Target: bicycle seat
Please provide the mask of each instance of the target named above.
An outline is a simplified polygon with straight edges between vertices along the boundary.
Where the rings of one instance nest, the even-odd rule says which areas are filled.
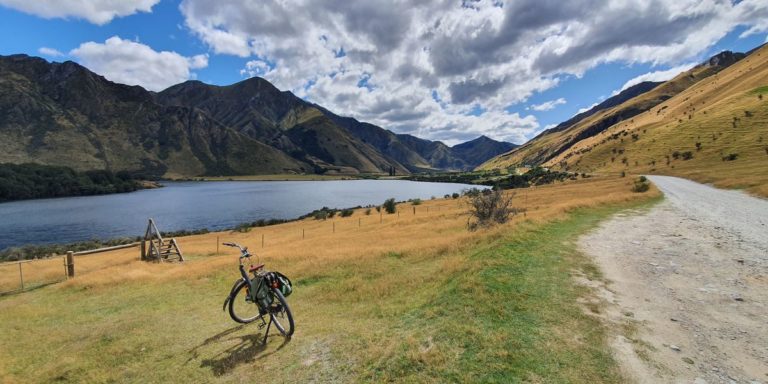
[[[251,272],[253,272],[263,268],[266,265],[264,264],[260,264],[256,266],[251,266],[249,270]]]

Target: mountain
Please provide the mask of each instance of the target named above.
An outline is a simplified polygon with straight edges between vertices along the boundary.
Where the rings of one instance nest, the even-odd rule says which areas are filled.
[[[301,172],[313,169],[309,166],[274,148],[228,128],[197,109],[156,104],[154,95],[140,87],[113,83],[73,62],[49,63],[43,59],[22,55],[0,56],[0,162],[22,163],[31,162],[53,165],[65,165],[79,170],[102,169],[134,171],[158,176],[220,174]]]
[[[24,55],[0,56],[0,162],[18,163],[29,162],[69,166],[80,171],[93,169],[126,170],[154,176],[173,177],[208,175],[288,173],[387,173],[393,170],[398,174],[427,170],[460,170],[474,168],[483,152],[456,152],[442,143],[394,133],[377,126],[334,114],[321,106],[307,102],[288,92],[281,91],[262,78],[251,78],[229,86],[215,86],[196,81],[183,82],[156,94],[139,87],[114,83],[73,62],[49,63],[43,59]],[[486,159],[498,153],[487,152]]]
[[[156,94],[156,100],[163,105],[194,108],[205,112],[218,122],[242,134],[269,145],[305,163],[313,164],[317,172],[332,171],[342,173],[384,173],[393,168],[399,173],[408,173],[407,168],[393,159],[387,157],[337,124],[315,105],[308,103],[288,92],[281,92],[266,80],[255,77],[229,86],[208,85],[198,81],[190,81],[176,85]]]
[[[634,117],[648,111],[691,87],[695,84],[716,74],[744,58],[745,54],[726,51],[711,58],[705,62],[661,84],[639,84],[629,88],[607,100],[592,109],[542,133],[518,148],[494,158],[481,165],[480,169],[502,168],[521,165],[536,165],[543,164],[565,152],[582,140],[597,135],[615,125],[624,122],[633,122]]]
[[[622,173],[675,175],[723,187],[741,188],[763,196],[768,196],[768,59],[768,47],[762,46],[745,54],[724,52],[645,93],[598,113],[562,131],[543,135],[521,147],[485,163],[482,168],[510,166],[533,160],[546,167],[601,174]],[[611,116],[619,116],[632,108],[643,110],[628,118],[610,120]]]
[[[495,156],[510,151],[518,146],[511,143],[496,141],[485,136],[481,136],[476,139],[460,144],[453,146],[450,151],[457,157],[464,159],[469,167],[473,168],[481,164],[488,159],[488,156]]]
[[[307,163],[319,163],[324,167],[351,167],[366,173],[382,173],[392,168],[399,174],[432,170],[470,170],[486,160],[501,153],[498,148],[510,149],[511,144],[493,141],[496,145],[487,145],[488,152],[456,152],[441,142],[421,139],[411,135],[397,134],[372,124],[359,121],[353,118],[339,116],[319,105],[307,102],[289,92],[281,92],[266,80],[254,77],[232,85],[223,87],[205,84],[198,81],[189,81],[169,88],[157,94],[158,102],[168,105],[192,107],[205,111],[219,122],[253,138],[279,149]],[[465,155],[473,156],[470,160]]]

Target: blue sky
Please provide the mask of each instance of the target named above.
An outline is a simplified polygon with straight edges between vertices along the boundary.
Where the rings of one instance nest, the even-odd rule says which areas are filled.
[[[140,85],[155,91],[191,78],[218,85],[232,84],[254,75],[265,77],[279,87],[333,110],[396,131],[454,144],[484,134],[496,139],[521,142],[612,95],[631,80],[642,78],[663,80],[672,76],[668,69],[682,70],[723,50],[746,51],[766,42],[768,11],[764,1],[723,2],[661,1],[652,9],[628,0],[626,4],[592,1],[550,5],[545,1],[479,1],[463,6],[442,1],[425,1],[421,7],[408,7],[396,1],[345,2],[297,0],[291,5],[274,1],[126,0],[119,5],[103,0],[68,0],[0,0],[0,55],[23,53],[55,61],[74,60],[114,81]]]

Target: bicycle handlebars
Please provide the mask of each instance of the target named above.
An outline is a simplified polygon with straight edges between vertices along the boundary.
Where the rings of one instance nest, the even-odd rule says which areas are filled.
[[[250,256],[250,255],[247,250],[247,247],[243,247],[236,243],[230,242],[226,242],[221,244],[227,246],[231,247],[235,247],[240,249],[242,255],[240,256],[241,258]]]

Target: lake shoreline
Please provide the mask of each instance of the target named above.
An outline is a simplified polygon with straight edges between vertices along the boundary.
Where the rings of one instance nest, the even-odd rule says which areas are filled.
[[[476,186],[456,184],[430,183],[395,180],[350,180],[327,183],[295,181],[291,183],[277,182],[226,183],[178,182],[164,182],[166,187],[122,194],[18,201],[0,205],[0,215],[7,218],[0,227],[7,235],[0,243],[0,254],[12,249],[17,253],[22,248],[34,257],[70,250],[84,250],[136,241],[137,235],[144,234],[147,218],[154,218],[161,230],[176,237],[205,231],[209,232],[230,231],[240,228],[261,226],[299,220],[321,209],[339,209],[357,207],[376,207],[390,197],[402,202],[411,199],[426,200],[456,193]],[[4,255],[1,259],[8,259],[10,255]]]

